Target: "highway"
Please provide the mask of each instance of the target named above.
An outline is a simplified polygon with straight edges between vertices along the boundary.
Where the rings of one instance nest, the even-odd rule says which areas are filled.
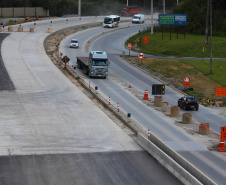
[[[96,184],[101,185],[112,184],[173,184],[183,184],[145,151],[126,133],[120,128],[99,108],[88,98],[82,93],[78,87],[71,83],[52,62],[45,52],[43,45],[44,39],[51,33],[47,33],[47,29],[50,28],[55,31],[71,26],[91,23],[95,22],[99,24],[103,19],[103,17],[88,17],[81,19],[77,18],[50,20],[35,23],[29,23],[23,24],[25,32],[15,32],[18,26],[14,26],[14,32],[9,33],[0,33],[2,39],[5,38],[1,43],[1,61],[2,71],[9,74],[6,83],[13,82],[10,89],[1,84],[0,99],[0,156],[0,184],[11,185],[39,185],[56,184],[54,185],[71,184]],[[34,33],[29,32],[29,27],[35,27]],[[7,32],[7,27],[2,31]]]
[[[92,79],[86,76],[85,75],[85,80],[88,84],[89,80],[93,86],[98,86],[98,91],[101,92],[106,99],[111,98],[111,102],[115,104],[115,107],[119,102],[120,109],[127,113],[131,113],[133,119],[145,130],[150,129],[153,134],[159,138],[166,144],[177,152],[212,179],[218,184],[222,184],[226,181],[225,170],[226,160],[224,154],[219,155],[219,153],[210,151],[200,143],[199,143],[190,135],[179,130],[174,123],[175,120],[170,119],[166,116],[154,110],[149,106],[143,103],[142,98],[145,89],[149,89],[150,93],[152,84],[159,84],[160,82],[127,63],[118,56],[125,50],[127,55],[129,51],[124,48],[124,41],[148,25],[135,26],[130,23],[125,23],[120,26],[128,29],[120,29],[113,32],[109,29],[103,28],[94,28],[73,34],[62,41],[60,47],[61,51],[71,59],[70,64],[76,66],[76,56],[88,56],[87,54],[88,50],[86,50],[87,41],[99,33],[106,32],[103,34],[90,44],[90,50],[103,50],[107,52],[111,62],[110,71],[110,76],[106,79]],[[225,125],[225,117],[215,114],[212,110],[201,105],[199,111],[190,111],[195,119],[196,124],[209,122],[211,130],[220,135],[220,127]],[[166,89],[166,94],[163,98],[172,105],[177,106],[177,100],[184,95],[180,92],[167,86]],[[69,42],[71,38],[77,38],[80,42],[80,49],[69,49]],[[82,71],[76,68],[76,72],[81,76],[84,75]],[[132,90],[127,87],[131,81],[133,89]],[[131,52],[131,55],[137,56],[137,53]],[[181,110],[181,114],[188,111]],[[149,94],[149,97],[153,99],[154,97]],[[147,20],[145,24],[149,24]]]

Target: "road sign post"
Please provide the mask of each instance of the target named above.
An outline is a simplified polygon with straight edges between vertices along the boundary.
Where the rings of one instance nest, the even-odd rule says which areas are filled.
[[[130,51],[132,47],[132,44],[130,43],[128,43],[128,46],[127,46],[129,50],[129,57],[130,55]]]
[[[142,62],[143,57],[144,59],[144,53],[139,53],[138,56],[138,58],[142,59],[141,60],[141,64]]]
[[[186,86],[190,86],[190,78],[189,77],[185,77],[184,80],[183,86],[188,87]]]

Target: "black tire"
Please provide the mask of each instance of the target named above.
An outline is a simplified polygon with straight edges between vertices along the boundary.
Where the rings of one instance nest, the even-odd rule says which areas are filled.
[[[180,104],[178,102],[178,107],[180,107]]]
[[[87,67],[84,67],[84,74],[87,75],[89,74],[89,71]]]
[[[183,109],[186,110],[186,106],[183,106]]]
[[[82,69],[81,62],[77,61],[77,67],[80,69]]]
[[[197,106],[196,110],[197,112],[199,108]]]

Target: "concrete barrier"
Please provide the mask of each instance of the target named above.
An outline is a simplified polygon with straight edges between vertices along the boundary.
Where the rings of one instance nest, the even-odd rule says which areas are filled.
[[[11,26],[8,27],[8,32],[13,32],[13,27]]]
[[[184,184],[188,185],[198,185],[202,184],[209,185],[218,185],[199,170],[193,165],[173,150],[166,145],[160,140],[151,133],[150,136],[150,141],[139,132],[137,135],[137,143],[155,158],[161,164],[168,170]]]
[[[50,33],[52,33],[52,28],[48,28],[47,32]]]
[[[162,96],[155,96],[154,99],[154,106],[159,107],[161,107],[163,103],[162,98]]]
[[[203,135],[205,135],[209,134],[209,123],[201,123],[199,126],[199,133]]]
[[[184,184],[197,185],[201,185],[202,183],[200,182],[193,176],[178,164],[170,157],[166,154],[160,149],[146,138],[142,135],[143,134],[138,133],[137,140],[138,144],[154,157],[156,160],[168,170],[177,178]]]
[[[30,28],[30,32],[34,32],[34,28]]]
[[[180,117],[180,107],[171,106],[171,117]]]
[[[18,27],[18,32],[23,32],[23,27]]]
[[[192,114],[190,113],[183,113],[182,118],[182,124],[191,124],[192,122]]]
[[[163,102],[162,107],[162,112],[168,112],[169,110],[169,106],[168,102]]]

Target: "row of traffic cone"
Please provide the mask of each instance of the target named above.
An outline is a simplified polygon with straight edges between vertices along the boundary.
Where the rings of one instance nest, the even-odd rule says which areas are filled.
[[[148,90],[145,90],[143,99],[145,100],[149,100],[148,94]],[[129,88],[132,88],[131,83],[129,83]]]

